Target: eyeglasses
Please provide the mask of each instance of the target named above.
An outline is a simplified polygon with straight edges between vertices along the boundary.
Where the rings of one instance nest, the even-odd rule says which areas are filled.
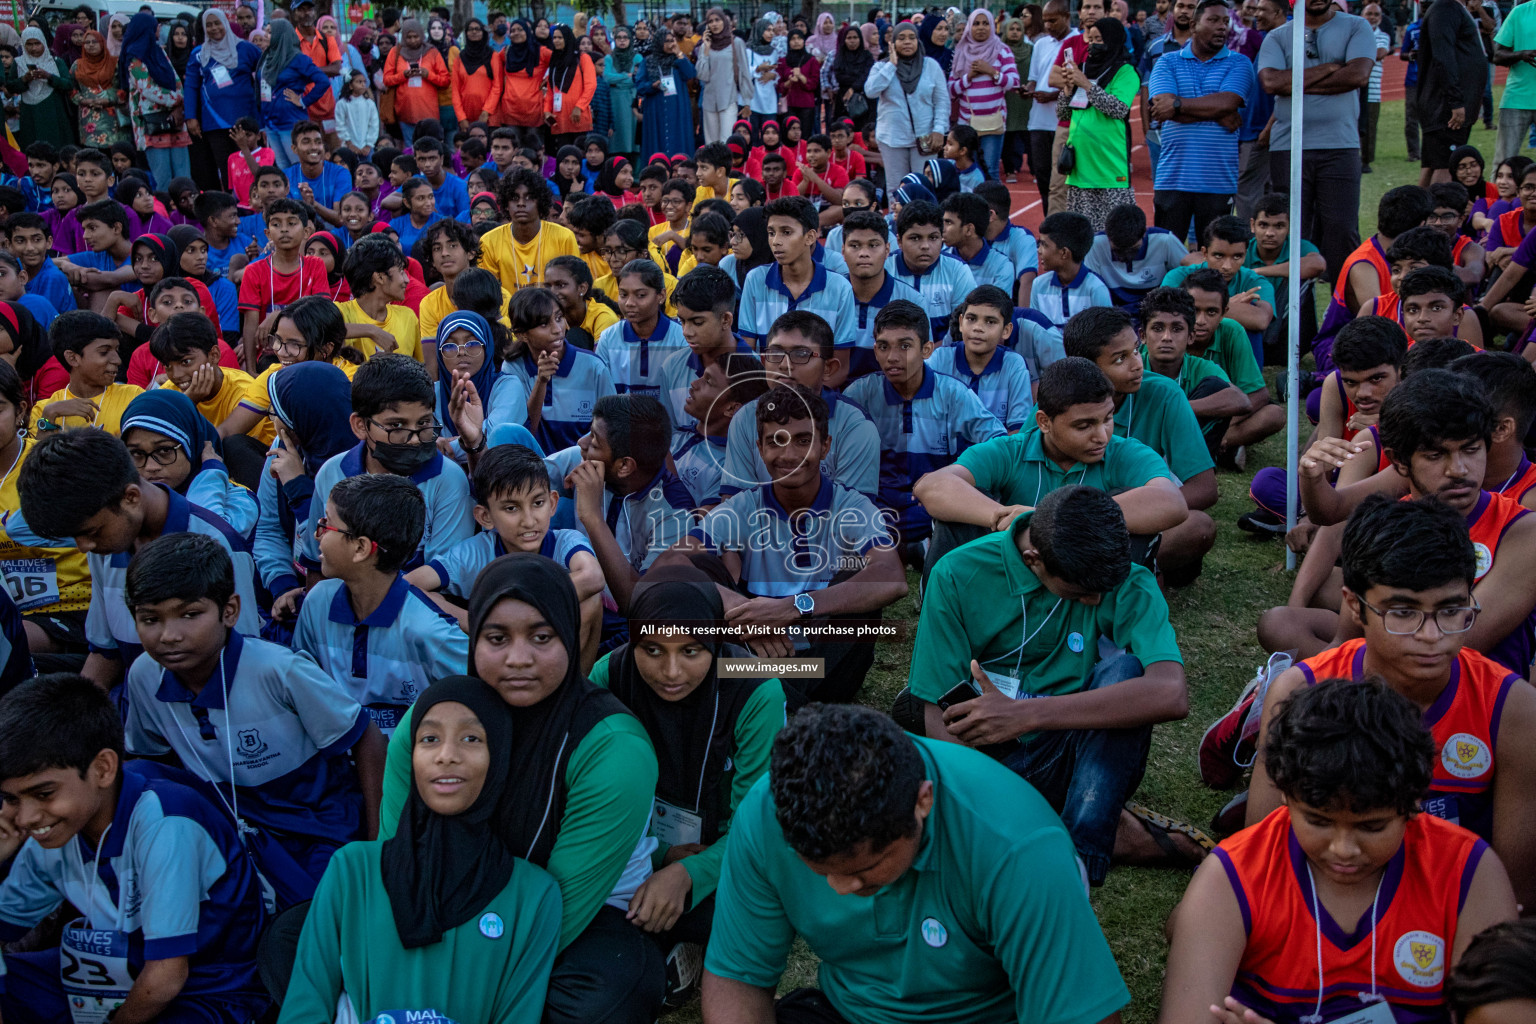
[[[322,516],[318,519],[315,531],[316,539],[319,540],[326,533],[333,532],[338,533],[348,538],[355,539],[356,534],[347,530],[333,526],[330,522],[327,516]]]
[[[486,347],[484,342],[477,339],[462,344],[451,342],[443,342],[438,345],[438,349],[441,354],[453,356],[461,352],[469,354],[476,349],[482,350]]]
[[[606,261],[611,264],[616,260],[624,260],[625,257],[632,255],[637,254],[638,250],[627,248],[604,248],[597,250],[599,255]]]
[[[129,454],[136,467],[143,469],[151,459],[160,466],[168,466],[174,463],[182,452],[179,445],[168,445],[159,447],[147,452],[135,449],[130,449]]]
[[[1427,220],[1428,223],[1435,224],[1449,224],[1458,223],[1462,218],[1461,214],[1454,212],[1448,212],[1444,213],[1432,213]]]
[[[1518,188],[1518,193],[1521,195],[1536,195],[1536,183],[1527,183],[1525,184],[1521,184]]]
[[[794,365],[804,365],[819,355],[818,351],[809,348],[801,347],[788,351],[773,349],[767,349],[763,354],[762,359],[765,364],[770,363],[778,364],[787,359]]]
[[[687,200],[684,197],[675,195],[669,195],[661,197],[660,205],[670,206],[686,204]]]
[[[1417,634],[1431,613],[1440,632],[1447,635],[1464,634],[1472,628],[1481,609],[1475,602],[1472,606],[1443,607],[1430,612],[1418,609],[1396,608],[1380,609],[1359,598],[1361,605],[1381,616],[1384,627],[1389,634],[1403,636]]]
[[[402,444],[434,440],[442,426],[434,420],[416,427],[396,426],[387,426],[371,419],[367,421],[371,427],[376,427],[384,432],[389,443]]]
[[[280,356],[286,354],[301,355],[307,350],[307,342],[301,339],[297,340],[286,339],[274,334],[270,336],[269,346],[274,353]]]

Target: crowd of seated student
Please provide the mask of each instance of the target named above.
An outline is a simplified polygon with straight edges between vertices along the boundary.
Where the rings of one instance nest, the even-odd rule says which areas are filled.
[[[419,124],[413,152],[328,162],[322,127],[302,120],[283,139],[298,159],[285,171],[253,165],[248,194],[157,192],[99,151],[36,148],[34,202],[0,226],[0,572],[0,856],[0,938],[20,937],[69,902],[62,955],[101,968],[95,989],[35,953],[6,953],[0,1016],[53,1021],[76,1003],[113,1020],[309,1020],[427,1012],[450,1020],[651,1021],[702,987],[706,1020],[763,1020],[796,934],[822,957],[823,985],[780,1000],[780,1021],[1109,1019],[1129,1000],[1085,894],[1119,863],[1199,868],[1175,917],[1162,1017],[1310,1021],[1360,989],[1415,1020],[1496,1001],[1456,974],[1497,973],[1521,933],[1494,929],[1536,898],[1536,694],[1524,680],[1536,655],[1536,471],[1524,452],[1536,415],[1536,354],[1479,351],[1519,334],[1525,222],[1517,208],[1467,242],[1463,186],[1391,189],[1375,233],[1348,261],[1316,339],[1315,428],[1296,485],[1305,517],[1287,542],[1308,548],[1289,603],[1256,623],[1272,659],[1201,746],[1201,773],[1226,786],[1256,757],[1250,786],[1219,819],[1225,842],[1137,802],[1156,726],[1188,715],[1189,685],[1167,592],[1194,584],[1216,540],[1217,477],[1285,423],[1262,370],[1290,306],[1325,269],[1273,199],[1208,225],[1195,252],[1124,205],[1097,236],[1081,214],[1053,213],[1034,234],[1013,223],[1010,191],[980,171],[976,130],[957,126],[939,156],[883,199],[848,125],[758,153],[725,142],[635,168],[594,144],[546,158],[533,133],[497,128],[484,172]],[[856,707],[893,605],[917,607],[907,683],[890,712]],[[1258,474],[1248,529],[1283,531],[1287,480]],[[1382,949],[1347,941],[1366,911]],[[1290,244],[1301,245],[1301,281],[1287,280]]]

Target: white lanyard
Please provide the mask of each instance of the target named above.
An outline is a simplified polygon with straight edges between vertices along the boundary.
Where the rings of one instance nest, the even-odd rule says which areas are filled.
[[[707,742],[705,755],[701,769],[695,804],[695,811],[702,814],[702,796],[708,764],[709,748]],[[720,687],[717,679],[715,691],[714,710],[708,737],[712,740],[717,723],[720,703]]]
[[[1311,866],[1308,862],[1307,869],[1314,920],[1316,957],[1318,977],[1318,991],[1314,1014],[1300,1018],[1303,1024],[1320,1024],[1323,1020],[1321,1009],[1324,997],[1324,980],[1319,903]],[[1361,1002],[1377,1002],[1383,999],[1377,992],[1376,973],[1377,939],[1377,907],[1382,883],[1385,876],[1384,872],[1374,895],[1371,910],[1371,952],[1370,956],[1371,990],[1370,995],[1360,994]]]
[[[81,883],[84,889],[87,902],[86,906],[78,908],[84,916],[88,927],[100,929],[93,912],[95,899],[100,881],[100,864],[106,839],[114,822],[107,825],[97,843],[96,848],[95,871],[87,871],[79,848],[83,838],[72,844],[75,854],[75,864],[79,872]],[[119,931],[123,930],[121,901],[115,907],[108,893],[106,905],[113,908],[114,930]]]
[[[197,761],[211,785],[235,820],[237,830],[243,839],[244,828],[238,812],[238,797],[235,776],[235,765],[233,757],[233,727],[230,717],[229,698],[223,651],[220,653],[219,667],[226,719],[223,730],[225,737],[229,768],[230,799],[225,801],[223,792],[214,779],[213,774],[188,735],[179,718],[173,716],[173,720],[187,745],[189,751]]]

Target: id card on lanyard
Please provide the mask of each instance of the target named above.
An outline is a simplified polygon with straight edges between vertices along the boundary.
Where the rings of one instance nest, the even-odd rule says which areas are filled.
[[[653,800],[653,812],[650,833],[664,847],[701,843],[703,834],[703,817],[697,813],[663,800],[658,797]]]
[[[122,931],[89,928],[85,918],[78,918],[65,927],[60,942],[60,981],[74,1024],[104,1024],[124,1002],[133,986],[128,959],[129,947],[128,936]]]
[[[217,88],[228,88],[232,83],[232,78],[227,68],[216,62],[211,62],[209,73]]]

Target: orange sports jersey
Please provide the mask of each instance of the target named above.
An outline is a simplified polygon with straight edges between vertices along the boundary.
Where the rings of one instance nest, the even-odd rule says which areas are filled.
[[[1453,258],[1453,265],[1460,265],[1461,260],[1461,256],[1467,245],[1471,244],[1472,240],[1469,236],[1459,234],[1453,244],[1452,256]]]
[[[1452,666],[1449,682],[1423,716],[1438,751],[1429,794],[1421,803],[1426,812],[1461,825],[1486,838],[1491,835],[1491,788],[1495,773],[1495,759],[1499,720],[1509,690],[1519,677],[1485,655],[1464,646]],[[1311,686],[1321,679],[1335,678],[1362,679],[1364,672],[1366,640],[1354,639],[1297,665]]]
[[[1357,433],[1353,440],[1361,441],[1364,434],[1368,433],[1370,437],[1370,442],[1375,445],[1378,456],[1377,472],[1383,471],[1391,465],[1391,461],[1387,456],[1379,435],[1378,425],[1372,424],[1364,431]]]
[[[1519,466],[1514,474],[1498,489],[1498,493],[1519,502],[1523,501],[1524,496],[1536,485],[1536,466],[1522,454]]]
[[[1376,237],[1372,235],[1347,257],[1338,275],[1332,298],[1334,303],[1347,309],[1345,295],[1349,274],[1357,263],[1364,261],[1373,265],[1378,273],[1380,287],[1383,292],[1390,291],[1390,266]]]
[[[1459,912],[1477,866],[1489,846],[1469,831],[1427,815],[1417,815],[1408,822],[1402,845],[1383,871],[1375,914],[1368,910],[1353,931],[1347,933],[1320,904],[1314,919],[1312,881],[1306,856],[1293,834],[1288,808],[1280,807],[1254,826],[1223,841],[1215,852],[1235,893],[1248,935],[1231,994],[1260,1015],[1278,1024],[1297,1024],[1320,1011],[1322,1020],[1335,1020],[1362,1009],[1372,992],[1386,1000],[1398,1024],[1423,1024],[1449,1021],[1442,990],[1455,942]],[[1318,942],[1321,946],[1322,978],[1318,978]]]

